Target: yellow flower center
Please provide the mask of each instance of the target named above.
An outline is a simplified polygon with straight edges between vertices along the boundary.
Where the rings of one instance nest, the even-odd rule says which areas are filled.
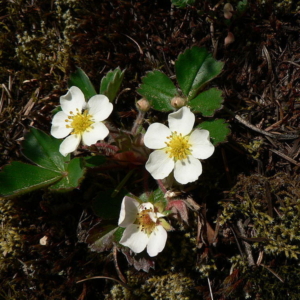
[[[189,142],[189,137],[187,136],[182,136],[182,134],[177,134],[177,132],[173,132],[172,135],[167,138],[170,141],[166,142],[165,142],[167,146],[165,149],[166,153],[168,153],[170,158],[174,158],[175,161],[186,159],[190,154],[191,156],[191,145]]]
[[[85,110],[82,114],[77,108],[76,110],[76,114],[74,114],[71,110],[70,112],[70,116],[64,121],[67,123],[66,126],[68,128],[73,128],[73,130],[71,134],[80,134],[93,128],[91,125],[94,123],[92,119],[92,115],[89,115],[87,110]]]
[[[149,214],[153,212],[153,209],[151,208],[149,209],[145,209],[138,213],[137,218],[137,223],[140,227],[140,230],[145,232],[148,236],[152,233],[155,228],[156,224],[151,218]]]

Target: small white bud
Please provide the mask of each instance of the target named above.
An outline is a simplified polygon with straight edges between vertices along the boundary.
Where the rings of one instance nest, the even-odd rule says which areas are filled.
[[[230,19],[232,17],[233,13],[232,13],[234,9],[233,10],[233,6],[229,3],[226,3],[224,6],[224,16],[226,19]]]
[[[136,102],[136,105],[137,109],[143,112],[145,112],[149,111],[150,107],[150,105],[149,101],[144,98],[141,99]]]
[[[41,238],[40,241],[40,245],[46,246],[49,242],[49,238],[46,236],[45,236]]]
[[[235,38],[232,32],[228,32],[228,34],[224,41],[224,45],[227,46],[235,41]]]
[[[183,98],[178,96],[175,96],[171,101],[171,105],[176,108],[180,108],[184,106],[185,106],[186,103],[186,99]]]

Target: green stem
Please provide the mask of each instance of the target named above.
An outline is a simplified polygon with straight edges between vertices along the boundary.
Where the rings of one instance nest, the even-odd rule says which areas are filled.
[[[132,170],[130,170],[127,174],[115,189],[111,195],[112,198],[114,198],[120,191],[126,183],[132,174],[133,174],[134,170],[133,168]]]

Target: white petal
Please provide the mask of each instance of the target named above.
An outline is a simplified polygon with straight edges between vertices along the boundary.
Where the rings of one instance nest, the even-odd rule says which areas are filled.
[[[101,122],[97,122],[97,123],[92,124],[93,129],[87,130],[82,135],[83,144],[89,146],[96,143],[99,140],[103,140],[109,133],[109,131],[105,125]]]
[[[157,212],[156,215],[157,218],[161,218],[166,216],[167,215]]]
[[[73,134],[69,136],[61,143],[59,150],[59,151],[63,156],[67,156],[70,153],[76,150],[79,145],[81,138],[81,137],[82,136]]]
[[[198,179],[202,172],[202,167],[201,162],[197,159],[190,155],[187,159],[182,160],[178,161],[175,163],[174,174],[176,181],[182,184],[186,184],[187,183],[196,181]]]
[[[51,135],[56,138],[58,139],[63,138],[67,136],[71,133],[73,129],[71,128],[69,128],[57,126],[52,125],[51,130]]]
[[[149,239],[149,238],[146,233],[143,232],[139,230],[139,226],[135,224],[130,224],[125,230],[121,239],[119,243],[130,248],[133,252],[138,253],[142,252],[146,247],[148,243]]]
[[[192,156],[199,159],[205,159],[211,156],[214,152],[215,148],[209,139],[209,131],[205,130],[195,129],[190,136],[189,141],[192,146],[191,148]]]
[[[155,256],[164,249],[166,243],[167,237],[167,233],[165,229],[160,225],[159,224],[151,234],[149,239],[147,247],[147,251],[150,257],[154,257]]]
[[[110,103],[108,98],[104,95],[99,95],[99,94],[94,96],[88,101],[87,106],[89,114],[91,114],[95,122],[103,121],[108,118],[111,113],[113,109],[113,107],[112,103]]]
[[[126,227],[130,224],[134,223],[137,217],[138,209],[139,205],[140,205],[138,201],[130,197],[126,196],[125,196],[122,201],[120,214],[118,224],[121,227]]]
[[[165,147],[166,147],[167,137],[172,135],[172,133],[170,129],[166,126],[160,123],[154,123],[149,126],[149,127],[146,132],[144,138],[144,143],[148,148],[153,149],[161,149]]]
[[[147,161],[145,166],[148,172],[152,175],[154,179],[163,179],[167,177],[170,174],[174,167],[174,160],[170,158],[168,154],[166,154],[164,150],[156,150],[150,154],[148,161]]]
[[[61,111],[54,115],[52,122],[51,133],[52,137],[53,136],[56,138],[63,138],[70,134],[71,133],[73,129],[71,128],[67,128],[66,125],[71,122],[66,123],[68,122],[64,121],[69,118],[68,117],[63,111]]]
[[[86,104],[85,100],[84,95],[81,90],[77,87],[76,86],[72,86],[69,90],[66,95],[60,97],[60,102],[62,110],[68,115],[70,115],[70,112],[73,112],[73,114],[76,114],[76,109],[78,109],[80,113],[81,113]]]
[[[156,223],[156,222],[158,218],[157,219],[157,214],[154,212],[149,212],[148,214],[151,220],[155,223]]]
[[[59,125],[61,126],[66,125],[66,123],[68,122],[64,121],[68,119],[68,115],[63,112],[64,111],[61,111],[57,112],[54,116],[52,120],[52,125],[59,126]]]
[[[192,131],[194,124],[195,120],[195,116],[190,110],[188,107],[183,107],[177,111],[168,115],[168,117],[169,127],[173,133],[175,130],[177,133],[181,133],[183,136],[187,135]]]

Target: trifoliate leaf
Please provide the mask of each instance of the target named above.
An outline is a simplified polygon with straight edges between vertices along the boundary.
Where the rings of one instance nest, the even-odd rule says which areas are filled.
[[[223,63],[215,60],[209,52],[204,48],[195,47],[187,50],[182,54],[179,55],[175,65],[176,74],[179,85],[182,90],[183,94],[186,96],[188,101],[196,97],[199,92],[204,86],[208,82],[217,76],[221,71],[223,67]]]
[[[203,116],[210,117],[214,115],[215,111],[221,109],[223,100],[222,95],[222,91],[221,91],[216,88],[212,88],[208,90],[200,93],[197,97],[191,100],[188,104],[193,112],[197,112],[202,113]]]
[[[171,104],[171,99],[177,95],[177,90],[170,78],[163,73],[157,70],[148,73],[142,80],[142,83],[137,91],[141,95],[151,103],[152,108],[159,111],[166,112],[173,111],[174,107]]]
[[[64,156],[60,154],[58,150],[61,143],[61,140],[55,138],[49,135],[42,131],[35,128],[31,128],[29,133],[26,134],[23,142],[22,143],[22,151],[23,155],[31,161],[39,166],[52,170],[57,171],[64,171],[65,163],[70,161],[70,155]]]
[[[77,70],[73,73],[71,74],[69,79],[68,84],[69,87],[74,86],[78,87],[83,93],[86,99],[87,100],[91,98],[93,96],[97,94],[95,89],[89,78],[86,74],[81,68],[77,68]]]
[[[24,163],[15,161],[9,165],[5,166],[0,175],[0,195],[4,197],[9,196],[14,196],[30,192],[34,190],[42,188],[54,183],[62,179],[63,175],[59,172]]]
[[[80,158],[75,158],[70,161],[70,154],[66,157],[62,156],[59,151],[59,147],[62,141],[58,140],[35,128],[31,128],[29,133],[25,137],[25,139],[22,144],[22,152],[29,160],[38,165],[32,165],[21,162],[12,162],[12,164],[5,166],[3,170],[0,173],[0,195],[5,196],[13,196],[26,193],[40,188],[49,187],[53,190],[57,190],[61,191],[73,189],[77,187],[83,178],[85,169],[84,168],[83,160]]]
[[[100,94],[106,95],[109,99],[112,103],[118,92],[124,77],[125,70],[121,72],[120,68],[119,67],[114,70],[109,71],[106,75],[102,78],[100,86]]]
[[[61,192],[71,190],[79,186],[80,182],[83,180],[85,171],[83,160],[82,158],[75,158],[70,161],[70,162],[65,164],[65,168],[64,172],[62,172],[63,176],[62,180],[61,180],[54,184],[49,187],[50,190],[56,190]]]
[[[211,120],[205,121],[198,125],[197,127],[201,129],[205,129],[209,131],[212,143],[216,146],[220,143],[227,141],[227,137],[230,133],[229,125],[227,123],[226,124],[224,119],[213,119],[215,120]]]

